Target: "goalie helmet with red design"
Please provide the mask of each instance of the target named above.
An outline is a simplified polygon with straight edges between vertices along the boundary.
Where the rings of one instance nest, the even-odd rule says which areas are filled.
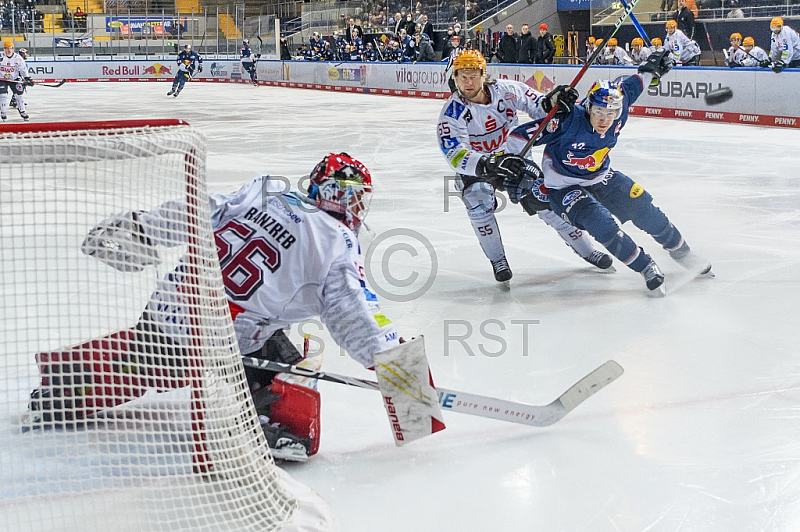
[[[316,201],[317,207],[346,224],[353,232],[357,233],[367,214],[372,194],[372,183],[370,173],[362,163],[345,153],[330,153],[315,167],[310,176],[309,198]]]

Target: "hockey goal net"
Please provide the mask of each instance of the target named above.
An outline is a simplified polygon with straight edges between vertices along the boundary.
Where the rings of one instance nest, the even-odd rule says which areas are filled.
[[[205,186],[205,139],[195,130],[179,120],[0,125],[0,279],[0,530],[278,530],[296,514],[297,500],[285,475],[273,463],[248,392],[220,273]],[[155,244],[140,225],[145,214],[159,207],[168,222]]]

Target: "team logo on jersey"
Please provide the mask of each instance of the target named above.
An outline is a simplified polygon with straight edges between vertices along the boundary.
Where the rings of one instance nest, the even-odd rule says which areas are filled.
[[[440,141],[442,150],[446,153],[451,149],[455,147],[459,144],[458,140],[448,136],[444,137],[441,137]]]
[[[636,198],[640,196],[641,196],[644,191],[644,190],[641,186],[636,183],[634,183],[631,188],[630,191],[630,197],[632,198]]]
[[[598,170],[602,165],[608,153],[610,148],[606,147],[584,157],[575,157],[571,151],[567,153],[567,159],[560,161],[566,166],[574,166],[581,170],[592,171],[592,172]]]
[[[542,179],[535,179],[532,189],[532,192],[535,198],[540,201],[545,203],[549,203],[549,190],[545,187]]]
[[[550,133],[554,133],[558,128],[559,124],[559,120],[558,118],[554,118],[548,123],[547,127],[547,131]]]
[[[572,204],[578,200],[582,194],[582,190],[573,190],[565,195],[562,199],[562,206],[568,206]]]
[[[497,123],[494,117],[490,116],[489,116],[486,121],[484,126],[487,131],[492,131],[497,128]]]
[[[466,108],[464,105],[457,101],[453,100],[448,107],[445,112],[445,116],[447,116],[455,119],[459,118]]]

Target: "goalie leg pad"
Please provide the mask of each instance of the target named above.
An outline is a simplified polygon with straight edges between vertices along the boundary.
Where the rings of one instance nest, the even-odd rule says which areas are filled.
[[[270,405],[269,414],[270,421],[286,428],[293,434],[302,439],[308,440],[308,456],[314,455],[318,452],[320,437],[320,408],[321,402],[319,392],[308,387],[286,382],[277,378],[271,385],[271,393],[279,396],[279,399]]]
[[[425,351],[423,337],[419,337],[374,355],[375,367],[379,388],[383,396],[385,406],[396,445],[400,446],[444,429],[445,427],[436,392],[434,388]]]

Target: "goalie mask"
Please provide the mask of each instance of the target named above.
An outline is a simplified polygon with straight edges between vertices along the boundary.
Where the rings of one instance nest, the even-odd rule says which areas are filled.
[[[310,174],[309,198],[316,201],[317,207],[346,224],[356,235],[367,214],[372,194],[372,185],[370,173],[362,163],[345,153],[330,153],[314,169]]]

